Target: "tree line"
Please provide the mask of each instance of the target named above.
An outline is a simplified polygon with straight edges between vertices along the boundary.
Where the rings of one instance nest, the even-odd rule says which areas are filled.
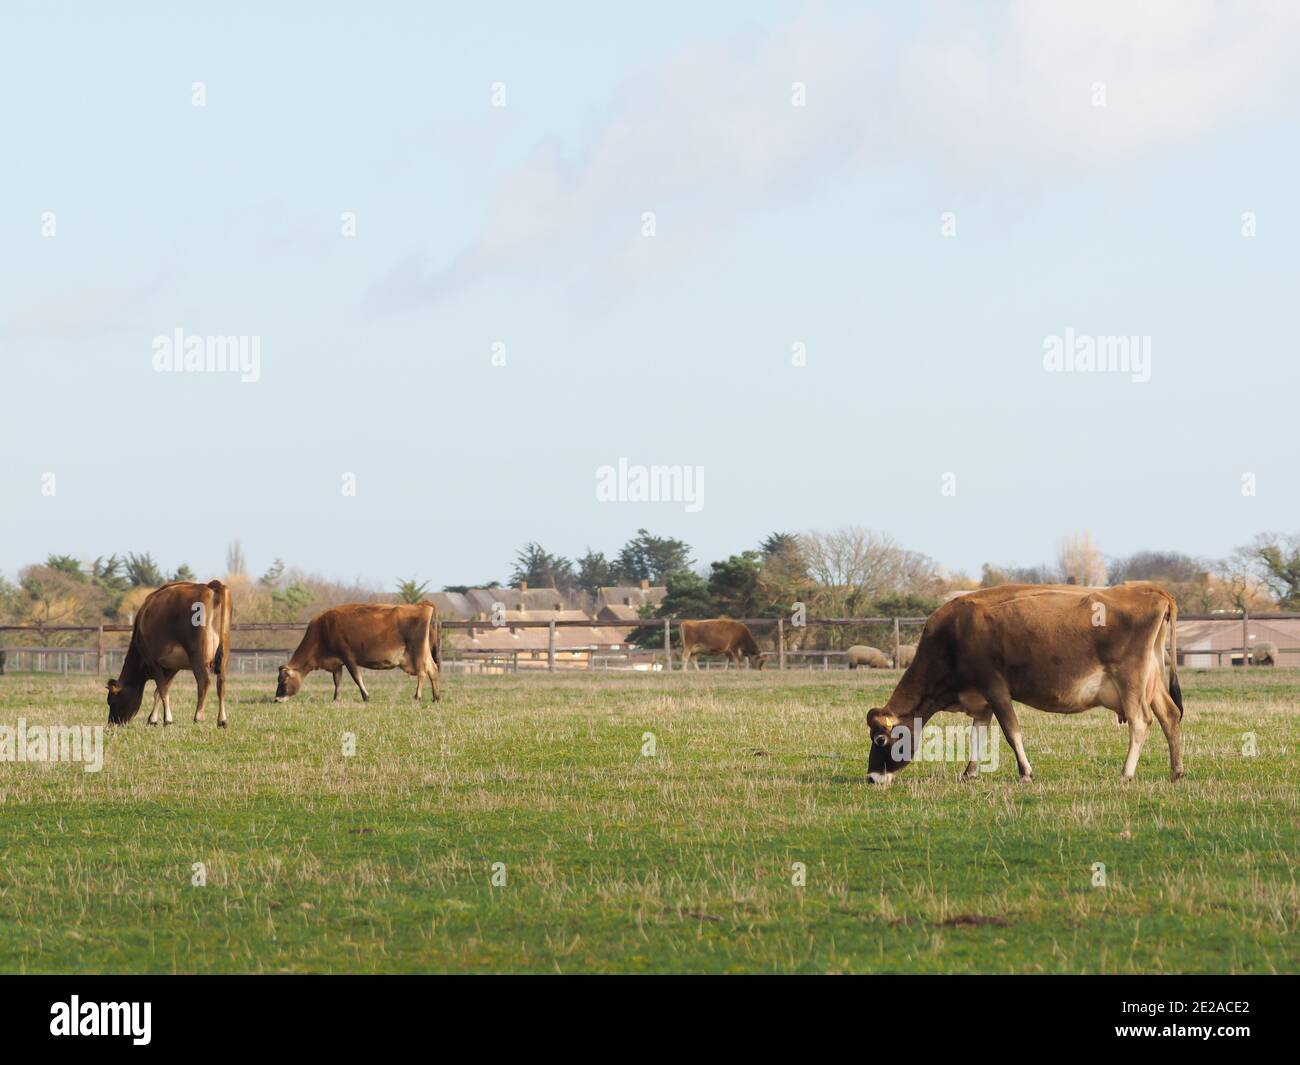
[[[985,563],[978,578],[954,571],[876,531],[850,526],[826,532],[773,532],[749,549],[702,564],[685,541],[640,529],[621,548],[608,554],[590,547],[572,559],[531,541],[522,546],[504,574],[504,584],[554,589],[573,607],[591,610],[600,587],[638,584],[643,580],[667,590],[659,606],[645,610],[646,617],[774,617],[788,615],[797,602],[813,617],[922,616],[953,592],[1014,582],[1095,585],[1133,580],[1154,581],[1169,590],[1185,613],[1300,611],[1300,534],[1263,534],[1220,559],[1206,559],[1168,550],[1145,550],[1121,557],[1106,557],[1086,532],[1064,538],[1053,562],[1027,566]],[[0,618],[5,623],[47,626],[129,621],[146,595],[166,581],[196,579],[188,564],[166,572],[148,552],[124,552],[83,561],[62,553],[20,569],[16,584],[0,576]],[[417,602],[429,594],[429,582],[412,577],[389,591],[360,581],[340,582],[289,567],[279,558],[260,577],[249,576],[242,547],[236,540],[227,552],[225,579],[234,589],[238,617],[245,621],[298,621],[344,601]],[[445,592],[503,585],[494,578],[476,585],[444,585]]]

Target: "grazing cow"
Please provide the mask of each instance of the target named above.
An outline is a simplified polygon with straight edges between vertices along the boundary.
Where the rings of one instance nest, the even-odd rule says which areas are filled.
[[[720,619],[697,621],[684,621],[680,622],[683,653],[682,670],[687,669],[693,656],[700,653],[728,655],[736,667],[740,667],[742,657],[748,658],[751,666],[758,669],[763,669],[764,657],[748,627],[741,622],[725,618]],[[699,671],[698,660],[694,665]]]
[[[1047,712],[1074,713],[1104,705],[1129,727],[1130,741],[1122,776],[1131,780],[1153,714],[1160,723],[1169,745],[1172,781],[1183,776],[1181,725],[1183,706],[1177,675],[1176,602],[1154,585],[1128,584],[1100,590],[1067,586],[1005,586],[962,595],[941,606],[927,620],[913,664],[907,669],[885,707],[872,709],[867,716],[872,740],[868,779],[873,783],[887,783],[911,761],[925,723],[938,710],[963,711],[985,729],[995,717],[1014,752],[1022,779],[1032,778],[1013,699]],[[1171,644],[1168,686],[1164,681],[1163,652],[1166,636]],[[977,776],[979,764],[973,757],[964,776]]]
[[[1274,642],[1262,641],[1254,645],[1252,655],[1255,665],[1276,667],[1278,661],[1279,649]]]
[[[900,644],[897,657],[897,666],[904,669],[911,665],[915,657],[917,646],[916,644]]]
[[[157,724],[159,699],[163,706],[165,726],[173,723],[168,694],[170,685],[176,673],[187,666],[195,676],[197,687],[195,722],[202,721],[211,672],[215,673],[219,708],[217,726],[226,727],[225,686],[230,647],[231,599],[228,587],[217,579],[207,583],[175,582],[164,585],[149,595],[136,612],[130,642],[119,678],[107,682],[110,724],[125,724],[133,718],[140,708],[146,683],[151,680],[155,683],[154,701],[147,724]]]
[[[437,636],[434,627],[436,609],[431,603],[425,602],[415,605],[351,604],[328,609],[312,620],[287,665],[280,667],[275,699],[281,703],[298,692],[307,674],[318,668],[333,673],[334,701],[338,701],[341,675],[345,667],[366,701],[370,698],[359,673],[360,668],[381,670],[398,668],[417,678],[416,701],[420,699],[424,677],[428,677],[433,703],[440,700],[438,680],[440,664]]]
[[[847,649],[848,669],[855,669],[861,666],[880,669],[892,668],[892,660],[881,651],[873,647],[865,645],[853,645]]]

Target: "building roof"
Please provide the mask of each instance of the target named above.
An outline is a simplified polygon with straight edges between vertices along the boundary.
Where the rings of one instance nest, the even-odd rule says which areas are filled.
[[[607,586],[596,589],[596,607],[598,612],[606,606],[631,606],[638,609],[644,605],[659,606],[666,596],[667,588],[662,586],[646,586],[631,585]]]
[[[461,593],[448,592],[431,593],[428,597],[435,606],[440,618],[451,620],[468,620],[474,617],[475,612],[473,606],[467,596]]]
[[[544,612],[548,615],[568,609],[563,593],[555,589],[530,589],[522,591],[516,588],[498,588],[480,589],[474,588],[467,591],[466,596],[477,615],[490,616],[496,603],[501,603],[506,611]]]
[[[596,619],[601,621],[616,622],[637,622],[649,619],[642,619],[639,606],[625,605],[619,603],[600,606]]]
[[[545,628],[512,628],[507,624],[498,626],[487,624],[469,631],[444,632],[444,641],[457,650],[487,652],[544,652],[548,649],[549,630]],[[595,647],[602,648],[625,646],[625,635],[616,630],[595,626],[558,627],[555,631],[555,646],[557,651],[570,651]]]

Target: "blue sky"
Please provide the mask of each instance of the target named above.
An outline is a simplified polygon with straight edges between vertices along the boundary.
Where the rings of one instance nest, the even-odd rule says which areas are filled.
[[[515,549],[530,539],[566,555],[615,550],[641,526],[688,540],[701,562],[748,548],[769,531],[869,526],[956,569],[1053,559],[1062,536],[1089,529],[1108,555],[1154,546],[1220,556],[1262,531],[1297,529],[1294,408],[1300,385],[1290,311],[1300,276],[1296,88],[1300,17],[1274,4],[922,5],[901,14],[838,4],[494,5],[479,11],[400,4],[199,7],[6,4],[0,28],[1,573],[56,552],[88,557],[129,549],[216,574],[236,536],[257,572],[281,556],[292,566],[387,585],[412,574],[438,585],[506,577]],[[174,331],[260,338],[261,377],[154,372],[151,342]],[[1152,379],[1044,371],[1044,337],[1076,333],[1149,337]],[[706,504],[597,502],[594,470],[618,462],[703,466]],[[356,212],[356,237],[340,235],[342,212]],[[806,345],[807,365],[791,365],[792,343]],[[806,86],[806,106],[792,107],[792,83]],[[1254,212],[1256,236],[1242,236],[1242,213]]]

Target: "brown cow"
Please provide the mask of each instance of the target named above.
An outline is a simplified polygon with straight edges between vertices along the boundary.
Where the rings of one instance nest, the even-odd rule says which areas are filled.
[[[751,666],[758,669],[763,669],[764,658],[752,634],[746,625],[738,621],[725,618],[699,621],[684,621],[680,622],[683,653],[682,670],[687,669],[693,656],[701,652],[708,654],[726,654],[739,669],[742,657],[748,658]],[[698,660],[695,665],[698,672]]]
[[[360,668],[381,670],[398,668],[417,678],[416,701],[420,699],[424,677],[428,676],[433,702],[440,701],[438,679],[440,664],[437,637],[434,628],[436,610],[432,604],[425,602],[413,605],[350,604],[326,610],[310,622],[302,640],[287,664],[279,669],[276,700],[281,702],[298,693],[307,674],[318,668],[333,673],[334,701],[338,701],[341,675],[345,668],[358,687],[365,702],[370,698],[359,673]]]
[[[1131,780],[1153,714],[1160,723],[1169,745],[1172,781],[1183,776],[1181,726],[1183,707],[1177,675],[1176,603],[1166,592],[1152,585],[1128,584],[1101,590],[1066,586],[1007,586],[964,594],[939,607],[928,619],[914,659],[885,706],[867,714],[872,741],[868,780],[886,784],[911,761],[926,721],[938,710],[963,711],[984,729],[995,715],[1016,756],[1022,779],[1032,778],[1013,699],[1047,712],[1074,713],[1105,705],[1129,726],[1130,744],[1122,775]],[[1170,673],[1166,688],[1163,657],[1166,635],[1170,644]],[[978,764],[973,758],[964,775],[978,775]]]
[[[197,687],[195,722],[201,722],[210,681],[209,672],[215,672],[219,708],[217,726],[226,727],[225,686],[230,647],[231,597],[227,586],[217,579],[206,583],[172,582],[152,592],[136,611],[131,638],[119,678],[108,682],[109,724],[125,724],[133,718],[140,708],[146,683],[151,680],[155,683],[154,701],[147,724],[158,724],[158,700],[163,704],[165,726],[174,723],[167,692],[176,673],[188,666],[195,676]]]

